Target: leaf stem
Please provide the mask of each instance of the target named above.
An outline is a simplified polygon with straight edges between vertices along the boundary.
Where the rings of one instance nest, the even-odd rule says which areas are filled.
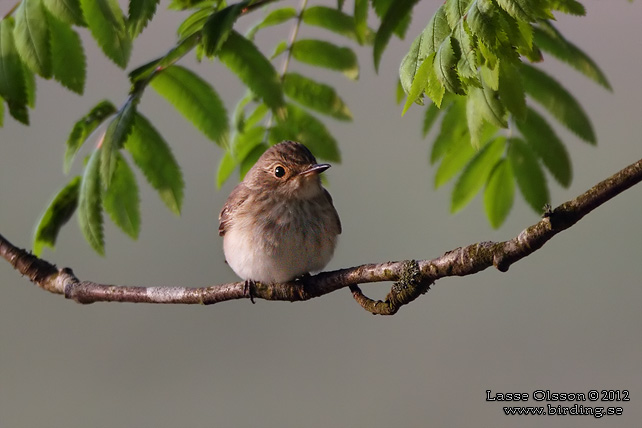
[[[297,17],[296,21],[288,39],[287,54],[282,64],[280,76],[281,83],[282,81],[283,83],[284,77],[288,70],[292,54],[292,48],[297,38],[303,17],[303,14],[307,6],[308,0],[302,0]],[[273,112],[270,114],[266,121],[265,133],[265,139],[267,142],[274,118]]]
[[[292,48],[295,41],[296,41],[303,17],[303,14],[307,6],[308,0],[302,0],[299,12],[295,23],[289,38],[288,43],[287,54],[284,60],[282,65],[281,80],[283,80],[284,76],[288,69],[292,54]]]

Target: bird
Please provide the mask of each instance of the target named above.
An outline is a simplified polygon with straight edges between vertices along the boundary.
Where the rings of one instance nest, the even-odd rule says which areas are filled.
[[[314,156],[306,146],[294,141],[284,141],[268,148],[229,195],[219,215],[219,235],[223,237],[223,246],[226,262],[239,277],[246,281],[246,290],[250,290],[248,284],[256,282],[272,284],[284,283],[323,269],[332,258],[342,226],[330,194],[321,184],[320,174],[332,166],[326,163],[319,164]]]

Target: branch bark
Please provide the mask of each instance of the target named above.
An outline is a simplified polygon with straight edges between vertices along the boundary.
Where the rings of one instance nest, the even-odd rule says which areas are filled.
[[[572,226],[593,210],[642,180],[642,160],[639,160],[598,184],[579,196],[547,212],[539,222],[525,229],[515,238],[500,242],[481,242],[458,248],[432,260],[411,260],[370,264],[307,276],[285,284],[249,283],[249,291],[244,281],[199,288],[181,287],[142,287],[107,285],[78,279],[70,268],[59,268],[12,244],[0,234],[0,255],[18,271],[44,290],[63,295],[67,298],[85,304],[102,301],[143,303],[212,304],[224,301],[254,297],[267,300],[302,301],[321,296],[349,286],[356,301],[365,309],[374,314],[391,315],[427,291],[436,280],[450,276],[464,276],[471,275],[492,266],[504,273],[514,263],[536,251],[555,235]],[[395,281],[385,300],[375,301],[365,296],[357,284],[383,281]]]

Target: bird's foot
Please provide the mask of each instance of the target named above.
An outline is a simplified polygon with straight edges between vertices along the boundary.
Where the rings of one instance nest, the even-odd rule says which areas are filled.
[[[255,284],[255,281],[254,281],[250,279],[246,279],[244,283],[244,295],[245,297],[249,297],[252,304],[255,304],[254,297],[252,292],[252,288]]]

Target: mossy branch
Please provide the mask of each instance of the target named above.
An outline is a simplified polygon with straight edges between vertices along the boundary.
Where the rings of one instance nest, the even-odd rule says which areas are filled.
[[[350,288],[356,301],[365,309],[374,314],[391,315],[427,291],[436,280],[450,276],[464,276],[471,275],[492,266],[504,273],[514,263],[536,251],[555,235],[572,226],[593,210],[642,180],[642,160],[639,160],[598,184],[579,196],[547,212],[539,222],[525,229],[515,238],[501,242],[481,242],[452,250],[437,258],[430,260],[389,262],[363,265],[304,277],[298,280],[283,284],[251,284],[248,291],[245,282],[238,282],[198,288],[182,287],[141,287],[106,285],[78,279],[68,267],[60,269],[24,250],[16,247],[0,234],[0,255],[18,271],[44,290],[59,294],[83,304],[104,301],[144,303],[207,304],[252,297],[268,300],[301,301],[321,296],[346,287]],[[376,301],[364,296],[357,284],[384,281],[395,281],[385,301]]]

